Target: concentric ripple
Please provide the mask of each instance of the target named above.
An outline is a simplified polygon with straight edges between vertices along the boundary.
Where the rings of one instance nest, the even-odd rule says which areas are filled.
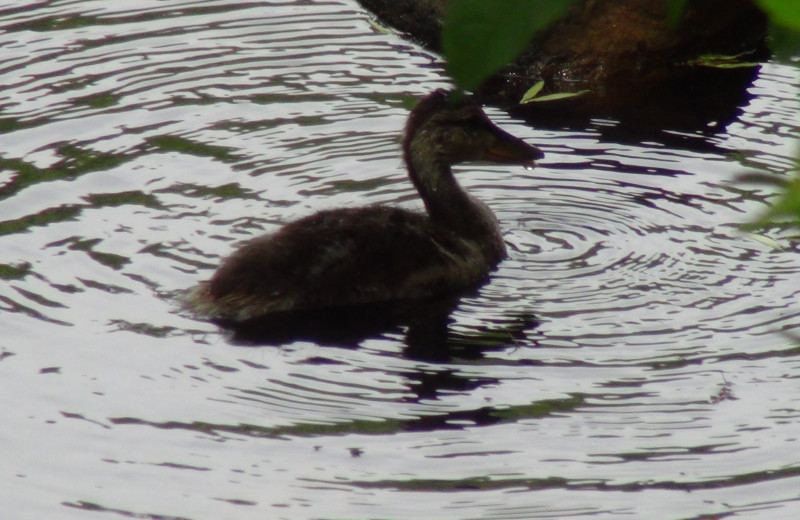
[[[615,348],[610,360],[638,359],[643,351],[627,348],[633,344],[667,345],[671,356],[678,350],[690,357],[707,345],[711,338],[725,344],[725,334],[736,334],[736,341],[719,348],[749,351],[767,347],[761,336],[769,330],[796,330],[800,292],[791,280],[800,273],[796,241],[778,237],[780,250],[739,228],[770,195],[743,189],[733,181],[743,169],[712,154],[690,153],[677,171],[673,152],[653,145],[597,151],[593,134],[575,135],[567,166],[560,164],[559,148],[549,151],[548,159],[536,169],[501,173],[499,182],[493,171],[482,178],[487,187],[491,181],[499,217],[505,226],[510,255],[484,293],[494,295],[495,304],[516,307],[523,303],[544,321],[537,331],[537,346],[544,347],[550,338],[554,345],[601,346]],[[648,157],[648,167],[634,174],[608,167],[625,160],[624,153],[634,162]],[[568,334],[564,334],[563,320],[569,320]],[[581,169],[571,168],[576,161]]]
[[[531,128],[495,109],[486,110],[504,129],[544,149],[547,157],[535,168],[472,164],[456,169],[462,185],[496,211],[510,252],[486,284],[448,306],[429,306],[412,325],[391,324],[335,346],[300,339],[269,346],[241,346],[238,336],[180,310],[172,295],[208,277],[236,243],[323,208],[387,203],[422,209],[400,160],[399,139],[412,100],[449,83],[437,59],[396,35],[376,30],[355,0],[240,2],[216,0],[67,0],[0,4],[0,386],[0,459],[0,508],[22,518],[89,518],[100,513],[125,518],[388,518],[795,518],[799,487],[800,256],[790,232],[773,228],[754,238],[738,228],[763,209],[774,193],[736,180],[752,169],[787,170],[793,162],[799,118],[797,69],[787,64],[764,63],[739,118],[714,137],[665,132],[662,139],[616,141],[603,132],[614,121],[594,121],[581,131]]]

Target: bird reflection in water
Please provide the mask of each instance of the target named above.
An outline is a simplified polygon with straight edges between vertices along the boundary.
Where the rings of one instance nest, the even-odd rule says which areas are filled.
[[[297,341],[307,341],[323,346],[357,348],[364,340],[392,333],[402,333],[405,337],[404,356],[410,359],[432,362],[449,362],[455,360],[478,360],[487,352],[503,350],[515,345],[536,343],[527,336],[539,325],[533,312],[520,312],[465,330],[451,331],[451,315],[458,305],[462,295],[427,300],[365,305],[344,308],[322,309],[277,313],[238,323],[220,322],[229,331],[231,343],[248,346],[279,345]]]

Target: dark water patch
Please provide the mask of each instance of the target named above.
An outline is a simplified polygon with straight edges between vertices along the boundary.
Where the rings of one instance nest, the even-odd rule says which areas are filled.
[[[65,502],[60,505],[68,508],[92,512],[111,513],[124,518],[140,518],[150,520],[188,520],[188,517],[181,517],[150,513],[146,513],[131,511],[108,507],[96,503],[85,501],[77,502]]]
[[[18,280],[23,279],[30,273],[31,267],[31,263],[22,263],[15,265],[0,265],[0,278],[7,280]]]
[[[700,482],[679,482],[669,481],[633,482],[625,484],[597,481],[571,481],[559,478],[530,479],[475,478],[452,481],[436,480],[414,480],[371,482],[351,482],[350,485],[360,488],[381,488],[408,491],[451,491],[504,489],[505,490],[543,490],[550,489],[637,492],[660,489],[690,492],[705,489],[729,488],[752,483],[800,477],[800,468],[786,468],[778,471],[759,472],[749,473],[730,478],[724,478]]]
[[[493,409],[489,406],[474,410],[461,410],[442,415],[427,415],[418,418],[405,420],[359,420],[330,424],[298,424],[287,427],[270,428],[249,424],[229,425],[194,422],[190,423],[171,422],[158,423],[130,417],[108,418],[109,422],[116,425],[143,425],[163,429],[177,429],[190,430],[214,436],[219,435],[232,434],[253,437],[277,438],[298,437],[335,436],[356,434],[363,435],[389,435],[401,432],[426,432],[487,426],[515,421],[522,419],[533,419],[569,411],[583,404],[583,396],[575,396],[559,401],[546,401],[514,408]],[[281,399],[284,404],[297,407],[325,406],[336,408],[335,396],[317,397],[314,404],[309,403],[301,404],[296,396],[286,395]],[[244,399],[258,401],[276,401],[276,390],[271,388],[269,392],[249,391]]]

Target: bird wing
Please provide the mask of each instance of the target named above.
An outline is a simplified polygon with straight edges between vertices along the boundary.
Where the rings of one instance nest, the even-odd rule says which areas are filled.
[[[246,300],[261,305],[265,313],[280,310],[348,305],[398,299],[426,297],[475,282],[475,273],[466,273],[469,269],[465,257],[469,247],[452,234],[436,228],[425,215],[397,208],[376,206],[364,208],[332,210],[318,213],[287,225],[275,234],[260,237],[247,243],[229,258],[211,281],[210,290],[213,298],[235,300],[240,307]]]

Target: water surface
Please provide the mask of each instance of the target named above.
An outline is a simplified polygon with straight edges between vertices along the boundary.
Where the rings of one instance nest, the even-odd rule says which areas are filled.
[[[207,277],[236,243],[323,208],[380,203],[419,207],[399,157],[399,137],[411,100],[448,83],[437,59],[397,37],[376,31],[355,0],[265,2],[83,0],[0,4],[0,298],[1,509],[15,518],[323,519],[700,518],[795,518],[800,510],[800,304],[798,244],[785,229],[767,230],[778,249],[737,229],[767,207],[772,190],[736,181],[743,172],[789,169],[797,146],[799,76],[792,63],[765,63],[748,89],[752,98],[725,129],[710,135],[675,130],[641,139],[610,140],[607,131],[615,122],[596,119],[581,129],[533,128],[493,108],[487,111],[503,128],[541,147],[547,155],[538,168],[474,165],[459,168],[459,180],[497,212],[511,253],[485,286],[465,296],[452,313],[446,353],[431,360],[409,348],[406,328],[391,327],[350,345],[330,347],[303,340],[262,347],[242,346],[228,333],[179,309],[173,295]]]

